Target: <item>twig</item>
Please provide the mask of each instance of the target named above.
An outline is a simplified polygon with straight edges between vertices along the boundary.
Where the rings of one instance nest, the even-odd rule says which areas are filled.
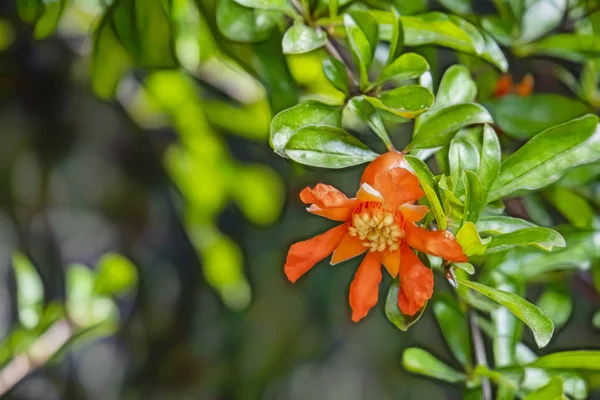
[[[482,365],[487,367],[487,359],[486,352],[480,328],[477,324],[475,312],[471,310],[469,313],[469,322],[471,333],[475,354],[476,361],[477,365]],[[492,400],[491,383],[487,377],[482,377],[482,381],[481,381],[483,400]]]
[[[26,352],[16,355],[0,372],[0,396],[2,396],[27,375],[37,368],[46,363],[74,334],[74,328],[70,322],[64,319],[56,322],[41,336],[36,340]]]

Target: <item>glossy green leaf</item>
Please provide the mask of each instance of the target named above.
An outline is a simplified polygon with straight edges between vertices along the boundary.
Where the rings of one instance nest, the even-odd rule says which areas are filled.
[[[259,9],[272,10],[277,10],[282,11],[293,17],[297,16],[295,11],[288,0],[234,0],[238,3],[246,7]]]
[[[370,102],[366,100],[365,96],[358,96],[351,99],[348,103],[349,109],[362,120],[366,122],[370,128],[383,142],[388,150],[392,149],[392,144],[391,139],[382,119],[377,110]]]
[[[439,229],[444,230],[447,228],[447,219],[440,201],[440,197],[438,193],[438,186],[433,175],[425,163],[416,157],[410,156],[405,156],[405,159],[419,180],[430,206],[432,212],[436,219]]]
[[[454,298],[447,296],[437,296],[434,301],[433,310],[443,335],[453,355],[465,368],[470,369],[472,356],[471,353],[470,334],[468,326],[468,322],[465,313],[459,309]]]
[[[342,108],[339,106],[333,106],[315,101],[306,101],[290,108],[279,113],[273,118],[270,129],[270,143],[272,148],[280,155],[285,155],[284,149],[290,138],[299,130],[304,127],[313,125],[320,126],[328,126],[341,127]]]
[[[482,146],[481,151],[481,157],[477,174],[481,180],[485,193],[485,198],[484,200],[487,204],[487,199],[490,191],[499,175],[501,162],[501,149],[498,137],[494,129],[489,125],[484,125]]]
[[[282,42],[282,49],[285,54],[297,54],[309,52],[324,46],[327,40],[326,34],[319,28],[315,28],[307,26],[300,22],[296,22],[284,34]]]
[[[395,59],[383,69],[382,73],[377,82],[380,83],[391,79],[400,80],[416,79],[429,70],[429,65],[426,59],[421,55],[414,53],[404,53]]]
[[[486,286],[482,284],[465,280],[459,279],[459,283],[468,287],[480,293],[497,302],[508,309],[532,330],[536,343],[540,348],[546,346],[551,339],[554,329],[551,319],[542,311],[538,308],[521,297],[509,292],[499,290]]]
[[[44,287],[37,271],[29,259],[23,254],[19,252],[15,252],[12,256],[12,267],[15,275],[18,313],[19,321],[25,328],[32,329],[36,327],[40,321],[43,306],[44,296]]]
[[[475,269],[473,265],[465,262],[466,263],[452,263],[451,265],[462,270],[466,272],[467,274],[472,275],[475,273]]]
[[[334,87],[343,93],[347,96],[349,92],[348,79],[348,74],[345,65],[340,61],[334,58],[328,58],[323,61],[323,70],[325,75]]]
[[[515,247],[533,246],[546,251],[551,251],[553,247],[565,247],[566,243],[563,237],[557,232],[548,228],[534,227],[517,230],[509,233],[499,235],[492,238],[486,250],[486,254],[505,251]]]
[[[234,41],[249,42],[259,42],[267,39],[279,19],[281,19],[281,14],[275,11],[244,7],[233,0],[220,0],[216,6],[216,22],[219,29],[226,37]]]
[[[600,42],[597,36],[572,33],[560,33],[555,35],[543,38],[533,43],[515,49],[515,53],[520,56],[541,55],[551,56],[577,62],[584,62],[592,58],[600,57]]]
[[[297,131],[290,139],[287,143],[284,150],[288,157],[299,163],[311,166],[336,169],[343,168],[364,163],[373,160],[379,155],[370,150],[360,141],[340,128],[329,126],[307,126]]]
[[[486,201],[486,195],[485,190],[478,176],[473,172],[469,170],[464,170],[462,179],[465,183],[465,204],[463,220],[463,224],[467,222],[477,223],[479,216],[485,207]]]
[[[493,328],[493,334],[492,338],[494,363],[497,368],[510,366],[516,364],[516,355],[517,347],[521,339],[522,331],[522,325],[514,314],[505,307],[499,307],[490,312],[491,321]],[[501,290],[508,293],[512,293],[516,295],[521,295],[524,291],[523,285],[517,285],[515,282],[505,278],[500,275],[501,279],[496,278],[495,286],[497,290]]]
[[[500,174],[494,186],[490,195],[491,200],[499,199],[520,190],[534,190],[545,186],[557,180],[572,167],[594,161],[600,157],[600,132],[597,128],[598,118],[593,115],[588,115],[546,130],[535,136],[523,146],[503,161]]]
[[[371,97],[364,97],[376,108],[384,110],[405,118],[414,118],[421,114],[432,106],[434,99],[433,94],[427,89],[419,85],[406,85],[382,93],[379,98]]]
[[[403,352],[402,362],[405,369],[411,372],[423,375],[448,382],[453,383],[463,382],[467,377],[462,373],[457,371],[442,362],[426,351],[418,348],[408,348]]]
[[[521,19],[521,24],[520,41],[527,42],[534,40],[547,33],[559,25],[561,22],[567,6],[567,0],[553,0],[551,1],[543,0],[528,1]]]
[[[115,253],[107,253],[98,261],[97,268],[97,272],[94,291],[98,294],[109,295],[120,295],[130,292],[135,289],[137,285],[138,275],[136,267],[127,258]]]
[[[552,377],[549,383],[541,388],[536,390],[525,396],[524,400],[559,400],[563,399],[563,381],[560,377]]]
[[[489,244],[492,239],[490,238],[482,239],[479,234],[475,225],[471,222],[465,222],[458,232],[456,236],[457,241],[461,246],[464,252],[467,256],[478,255],[484,254]]]
[[[436,96],[435,109],[447,107],[456,104],[473,102],[477,93],[477,88],[474,81],[471,77],[471,73],[466,66],[458,64],[448,68],[444,74],[440,83]]]
[[[571,351],[557,352],[541,357],[529,364],[529,366],[547,369],[568,370],[600,370],[600,351],[588,350],[577,350]]]
[[[503,216],[488,215],[490,216],[483,216],[477,221],[476,225],[479,232],[491,235],[496,235],[508,233],[523,229],[536,227],[536,225],[528,221],[519,218]]]
[[[583,229],[587,228],[591,228],[594,221],[595,215],[594,210],[585,198],[576,193],[575,192],[563,187],[556,185],[545,191],[546,199],[575,227]]]
[[[368,12],[356,10],[348,14],[344,14],[344,24],[350,48],[359,70],[360,74],[360,87],[363,88],[367,87],[369,82],[368,75],[369,68],[372,62],[378,38],[378,29],[377,22]]]
[[[390,285],[386,299],[385,306],[385,312],[388,319],[391,322],[402,331],[407,331],[422,315],[427,305],[426,303],[414,316],[404,315],[399,308],[398,301],[400,283],[397,277]]]
[[[535,94],[525,97],[514,95],[509,95],[484,102],[484,106],[489,110],[501,130],[509,136],[517,139],[526,140],[546,129],[584,115],[590,111],[590,107],[576,100],[554,94],[545,94]]]
[[[424,122],[420,123],[411,143],[408,146],[412,149],[429,148],[441,146],[448,144],[459,129],[474,124],[492,123],[492,116],[480,105],[473,103],[463,103],[449,106],[436,112]]]
[[[571,315],[573,304],[572,300],[569,294],[563,291],[549,289],[544,291],[537,302],[537,306],[545,312],[552,320],[556,328],[565,324]]]
[[[395,7],[392,7],[391,35],[390,40],[390,46],[386,65],[389,65],[401,55],[404,47],[404,36],[402,24],[399,14]]]
[[[477,146],[469,140],[456,138],[450,142],[448,154],[448,159],[451,179],[454,184],[454,193],[457,197],[461,197],[464,193],[465,189],[466,181],[463,181],[463,172],[467,170],[474,171],[478,171],[480,160],[480,155]]]

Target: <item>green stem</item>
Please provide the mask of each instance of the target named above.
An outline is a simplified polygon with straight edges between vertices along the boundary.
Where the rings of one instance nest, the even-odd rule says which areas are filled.
[[[475,354],[476,364],[487,367],[487,357],[482,335],[481,331],[477,323],[475,311],[471,310],[468,313],[469,324],[471,332],[471,337]],[[484,376],[481,381],[482,391],[482,396],[483,400],[492,400],[492,393],[490,379]]]

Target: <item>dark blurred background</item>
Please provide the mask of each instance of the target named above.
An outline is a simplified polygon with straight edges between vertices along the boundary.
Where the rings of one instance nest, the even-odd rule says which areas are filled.
[[[105,252],[117,252],[129,258],[137,268],[140,282],[134,294],[119,302],[120,325],[116,333],[73,342],[66,352],[32,373],[4,396],[9,399],[407,399],[459,399],[460,391],[404,372],[400,363],[402,350],[409,346],[425,347],[451,365],[459,367],[449,354],[429,309],[409,333],[403,333],[386,320],[382,307],[375,307],[364,321],[356,325],[349,318],[348,287],[359,261],[355,260],[332,268],[324,261],[294,286],[283,276],[283,265],[289,244],[320,232],[331,223],[308,215],[296,196],[304,186],[328,181],[352,195],[361,169],[337,172],[301,168],[275,155],[268,144],[269,108],[262,88],[241,71],[231,68],[231,79],[221,64],[194,76],[175,71],[138,74],[121,83],[116,100],[103,100],[91,89],[88,33],[94,18],[91,2],[79,2],[80,7],[66,15],[59,34],[35,41],[31,29],[17,17],[14,0],[1,0],[0,11],[0,336],[7,336],[16,319],[15,285],[11,270],[11,254],[18,249],[33,262],[43,281],[46,302],[65,299],[65,269],[75,263],[93,267]],[[598,346],[598,334],[589,328],[589,319],[596,297],[574,282],[576,302],[570,325],[557,335],[549,350]],[[245,107],[227,107],[232,98]],[[447,283],[439,280],[436,287],[447,291]]]

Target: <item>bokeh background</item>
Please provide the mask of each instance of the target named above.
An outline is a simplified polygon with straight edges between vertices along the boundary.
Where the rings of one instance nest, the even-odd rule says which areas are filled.
[[[0,1],[0,336],[6,353],[19,313],[14,272],[15,252],[31,261],[42,280],[45,303],[62,303],[67,296],[66,271],[78,264],[94,271],[106,253],[123,255],[138,271],[133,289],[117,301],[119,324],[112,330],[78,338],[46,365],[34,371],[5,395],[6,399],[422,399],[461,399],[460,391],[404,372],[400,363],[402,350],[412,345],[428,349],[450,365],[459,367],[450,355],[430,311],[406,334],[388,322],[380,305],[360,324],[351,323],[347,295],[358,260],[332,267],[324,261],[294,286],[286,280],[282,269],[289,244],[320,232],[331,223],[307,214],[296,196],[304,186],[322,182],[334,183],[349,194],[356,190],[361,168],[335,172],[301,167],[274,154],[268,143],[268,127],[272,114],[295,103],[296,87],[274,87],[270,76],[288,73],[268,46],[254,46],[258,59],[244,46],[227,41],[216,33],[212,1],[201,2],[207,17],[192,13],[186,1],[177,2],[182,30],[201,26],[201,42],[182,38],[174,50],[182,65],[173,70],[160,71],[136,62],[123,63],[123,52],[105,35],[103,58],[92,58],[90,35],[98,25],[102,0],[77,0],[63,18],[56,33],[38,41],[33,30],[17,16],[15,0]],[[570,321],[545,351],[598,347],[600,334],[590,326],[590,317],[600,300],[586,277],[574,275],[570,282],[576,306]],[[306,96],[318,90],[322,99],[335,98],[318,67],[323,56],[318,52],[286,61]],[[129,74],[118,83],[111,80],[113,69],[126,68]],[[455,61],[449,54],[441,54],[440,71]],[[160,42],[162,27],[152,24],[150,29]],[[395,140],[402,144],[403,131],[396,131]],[[436,288],[448,290],[446,282],[439,280]],[[140,58],[156,56],[151,48]],[[528,331],[524,341],[534,343]]]

